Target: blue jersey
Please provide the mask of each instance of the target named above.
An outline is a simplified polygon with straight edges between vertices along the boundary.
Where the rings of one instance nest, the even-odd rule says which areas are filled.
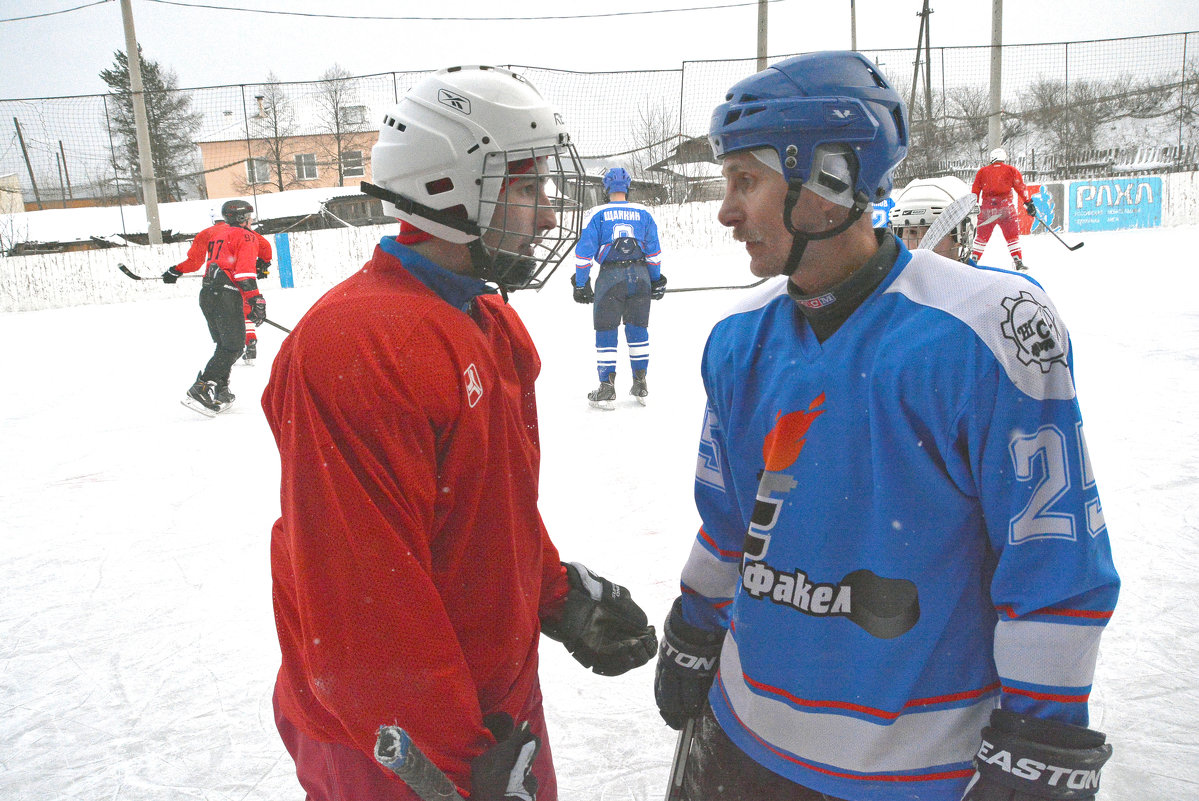
[[[601,265],[629,261],[645,261],[651,281],[659,280],[661,272],[661,251],[656,224],[650,212],[643,205],[622,201],[613,201],[595,208],[583,230],[575,249],[576,267],[575,284],[582,287],[589,278],[590,268],[593,261]]]
[[[683,573],[684,616],[692,624],[728,630],[709,700],[724,731],[751,758],[793,781],[830,795],[862,801],[959,801],[982,730],[995,706],[1084,726],[1100,635],[1115,606],[1119,586],[1076,401],[1069,334],[1042,288],[1025,275],[970,268],[932,253],[902,248],[888,276],[835,333],[820,343],[780,279],[716,324],[705,347],[701,370],[708,403],[700,444],[695,494],[702,525]]]

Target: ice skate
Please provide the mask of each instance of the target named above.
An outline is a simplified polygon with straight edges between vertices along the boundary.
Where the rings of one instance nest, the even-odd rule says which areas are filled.
[[[601,382],[596,390],[589,392],[587,396],[590,406],[607,410],[611,410],[615,408],[615,402],[616,394],[614,384],[615,379],[614,374],[609,374],[607,378]]]
[[[1016,271],[1026,271],[1027,269],[1023,262],[1021,258],[1017,257],[1013,257],[1014,266]]]
[[[216,388],[216,399],[222,407],[221,411],[223,411],[236,400],[235,394],[230,391],[228,381],[224,382],[218,382]]]
[[[251,340],[246,343],[242,358],[243,363],[247,365],[254,365],[256,360],[256,340]]]
[[[181,401],[183,405],[209,417],[214,417],[224,409],[217,397],[217,383],[210,381],[205,381],[198,375],[195,383],[189,388]]]
[[[645,406],[647,402],[648,390],[646,380],[646,370],[636,370],[634,372],[632,385],[630,389],[629,394],[636,398],[640,405]]]

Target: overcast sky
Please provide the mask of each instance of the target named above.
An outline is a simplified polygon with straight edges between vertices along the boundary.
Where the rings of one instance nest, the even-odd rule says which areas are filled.
[[[740,0],[609,0],[604,4],[538,0],[498,3],[491,0],[336,0],[131,0],[137,36],[145,55],[177,73],[180,88],[260,82],[272,71],[282,81],[315,80],[335,62],[355,74],[428,69],[463,63],[512,64],[581,71],[678,68],[684,60],[754,57],[756,53],[757,3]],[[97,75],[125,45],[119,0],[0,0],[0,98],[37,97],[100,93],[107,89]],[[1192,0],[1004,0],[1004,40],[1013,44],[1088,40],[1199,30],[1199,2]],[[850,47],[851,0],[778,0],[769,5],[769,53],[776,54]],[[857,41],[860,50],[912,47],[918,42],[920,0],[855,0]],[[992,0],[932,0],[931,42],[934,47],[990,44]],[[543,17],[732,5],[740,7],[597,18],[512,21],[427,21],[349,20],[184,7],[199,5],[298,12],[316,15],[486,17]],[[82,6],[79,10],[27,20],[2,21]]]

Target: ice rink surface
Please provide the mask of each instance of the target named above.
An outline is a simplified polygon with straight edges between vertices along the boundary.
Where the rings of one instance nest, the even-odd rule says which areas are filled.
[[[278,659],[270,599],[269,530],[278,512],[278,457],[258,403],[283,332],[261,328],[258,365],[234,367],[235,408],[216,419],[201,417],[178,401],[212,351],[191,284],[180,282],[177,298],[0,315],[4,373],[0,417],[0,798],[45,801],[302,801],[302,793],[272,721],[270,696]],[[1199,226],[1085,235],[1086,247],[1073,253],[1046,234],[1025,238],[1025,260],[1052,297],[1073,338],[1079,400],[1124,590],[1102,644],[1092,702],[1092,726],[1108,733],[1115,750],[1099,797],[1111,801],[1171,801],[1199,797],[1194,768],[1199,762],[1199,271],[1192,253]],[[539,398],[544,449],[540,508],[565,560],[579,561],[627,586],[660,629],[698,523],[690,495],[703,402],[697,363],[712,321],[741,295],[736,290],[671,294],[653,306],[649,405],[641,409],[628,395],[628,364],[621,344],[617,410],[593,411],[584,398],[596,381],[590,311],[571,302],[564,275],[556,275],[544,291],[512,298],[542,350]],[[563,801],[661,800],[675,735],[661,723],[652,698],[652,665],[618,678],[600,678],[582,669],[556,643],[543,639],[542,683]],[[668,249],[662,267],[672,287],[751,282],[740,246]],[[268,292],[270,319],[291,326],[325,287]],[[982,261],[1006,267],[1006,250],[994,240]]]

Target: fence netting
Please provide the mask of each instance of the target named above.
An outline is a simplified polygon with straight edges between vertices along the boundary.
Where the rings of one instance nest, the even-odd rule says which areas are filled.
[[[1199,151],[1199,32],[1079,42],[1002,47],[1002,125],[1004,145],[1014,163],[1034,178],[1085,177],[1106,172],[1194,170]],[[229,194],[302,188],[320,175],[335,175],[338,184],[356,188],[380,117],[424,72],[398,72],[310,82],[270,81],[147,93],[160,202],[207,197],[206,175],[238,164],[238,181]],[[680,152],[702,152],[711,112],[732,84],[756,70],[756,60],[687,61],[673,70],[584,73],[513,65],[563,111],[580,153],[597,171],[618,162],[645,181]],[[107,204],[140,202],[140,185],[128,95],[106,95],[0,100],[0,191],[19,192],[27,206],[58,207],[72,203]],[[913,149],[896,180],[954,173],[969,179],[987,150],[991,47],[865,50],[910,104]],[[308,153],[290,152],[287,144],[308,137],[323,144]],[[674,165],[675,174],[687,175],[686,165]]]

